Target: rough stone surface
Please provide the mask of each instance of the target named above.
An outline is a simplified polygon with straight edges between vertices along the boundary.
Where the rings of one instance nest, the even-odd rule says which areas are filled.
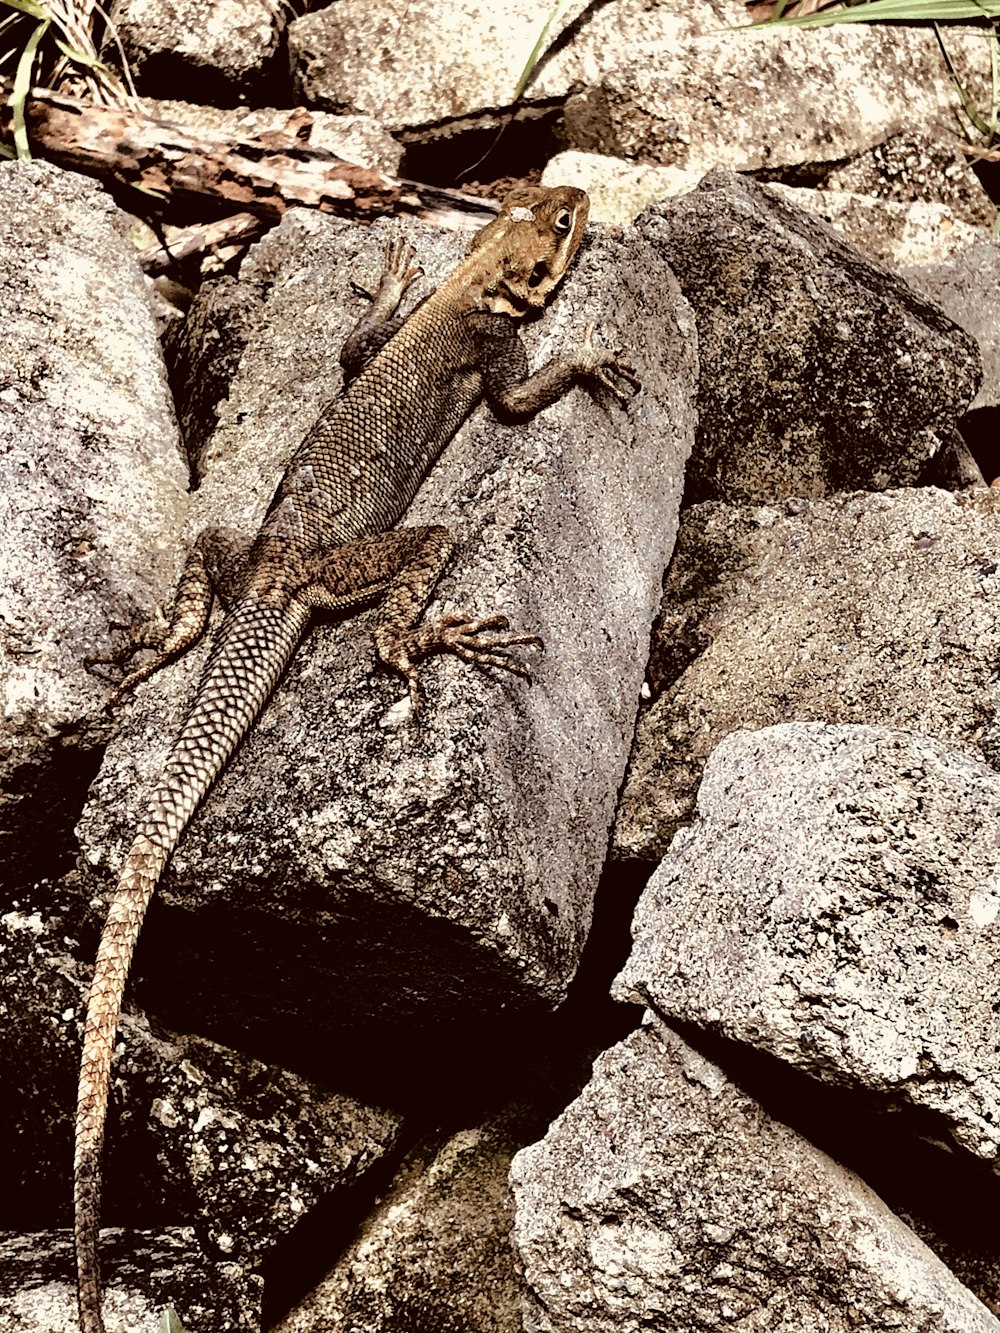
[[[979,392],[971,405],[971,410],[1000,407],[1000,307],[996,298],[1000,287],[1000,241],[987,240],[948,258],[944,262],[923,267],[904,268],[902,275],[918,292],[934,301],[978,342],[983,359],[984,377]]]
[[[728,732],[799,720],[877,724],[940,737],[1000,767],[1000,695],[992,666],[1000,654],[996,604],[1000,591],[1000,494],[983,490],[961,498],[937,490],[911,490],[878,495],[858,494],[817,502],[790,501],[784,508],[705,505],[686,510],[668,577],[650,667],[650,679],[659,696],[640,719],[615,831],[617,855],[654,862],[663,855],[678,827],[690,821],[705,759]]]
[[[767,1329],[771,1333],[851,1333],[858,1329],[906,1329],[908,1333],[995,1333],[1000,1324],[863,1182],[764,1111],[652,1015],[641,1029],[596,1061],[593,1079],[540,1143],[517,1154],[511,1171],[515,1197],[515,1242],[529,1289],[524,1316],[525,1333],[637,1333],[643,1329]]]
[[[960,103],[932,30],[858,23],[811,30],[771,29],[721,31],[733,22],[733,8],[710,1],[685,6],[682,15],[672,6],[642,4],[606,6],[560,57],[550,61],[533,87],[535,93],[573,90],[566,107],[566,128],[571,148],[684,168],[749,170],[843,161],[903,130],[955,133]],[[989,61],[984,32],[951,28],[947,39],[957,70],[981,106],[989,105]]]
[[[116,0],[109,10],[137,89],[146,97],[174,97],[179,89],[197,87],[200,100],[233,106],[248,98],[259,102],[275,92],[274,81],[287,82],[281,59],[287,15],[286,7],[272,0],[212,0],[211,5],[198,0]],[[115,60],[114,48],[109,44],[104,55]]]
[[[104,1311],[107,1325],[117,1333],[148,1333],[161,1327],[160,1315],[166,1306],[184,1311],[184,1333],[260,1333],[261,1278],[234,1263],[206,1261],[192,1228],[174,1228],[163,1232],[102,1231],[102,1251],[108,1283]],[[74,1260],[71,1232],[0,1233],[0,1322],[6,1333],[79,1333]]]
[[[85,656],[110,650],[109,624],[127,625],[173,590],[181,567],[175,534],[181,527],[187,480],[153,321],[124,219],[101,189],[90,182],[42,163],[0,163],[0,290],[3,294],[0,349],[0,686],[3,741],[0,750],[0,855],[9,881],[53,870],[51,858],[65,846],[87,782],[95,769],[103,725],[97,721],[107,689],[83,668]],[[117,575],[127,570],[128,590]]]
[[[403,151],[402,145],[372,118],[358,115],[333,115],[315,109],[304,117],[301,111],[293,112],[286,108],[253,107],[221,108],[179,101],[144,98],[143,104],[149,115],[164,121],[181,125],[197,131],[228,135],[242,139],[281,135],[300,136],[308,147],[327,150],[349,161],[391,174],[398,173]]]
[[[678,836],[641,897],[633,924],[634,949],[614,988],[617,996],[651,1004],[662,1014],[764,1050],[820,1078],[878,1093],[893,1105],[923,1110],[964,1149],[992,1163],[1000,1159],[1000,1056],[996,1041],[996,1014],[1000,1002],[995,963],[1000,937],[1000,883],[995,872],[1000,779],[989,766],[934,739],[880,728],[798,723],[729,735],[713,752],[699,791],[697,822]]]
[[[251,1266],[321,1198],[352,1183],[393,1147],[401,1124],[398,1116],[319,1088],[281,1068],[270,1067],[201,1038],[177,1035],[151,1024],[144,1014],[131,1008],[124,1015],[120,1039],[123,1049],[113,1069],[108,1151],[105,1156],[105,1220],[132,1228],[160,1225],[179,1219],[196,1226],[207,1256]],[[97,923],[82,916],[69,889],[57,886],[47,895],[41,890],[0,917],[0,957],[10,986],[0,1007],[0,1076],[7,1091],[0,1112],[0,1163],[5,1184],[4,1217],[15,1230],[27,1231],[71,1221],[72,1122],[79,1057],[79,1036],[88,971],[73,959],[82,937],[89,957],[94,953]]]
[[[549,161],[542,174],[542,183],[548,186],[569,185],[584,189],[591,199],[591,220],[614,225],[625,225],[634,221],[646,206],[661,199],[687,193],[699,183],[704,173],[698,170],[635,164],[594,153],[567,151],[558,154]]]
[[[364,0],[338,0],[337,4],[300,17],[289,24],[288,41],[297,97],[308,105],[370,114],[390,129],[412,134],[414,128],[445,122],[456,128],[491,119],[496,109],[510,105],[520,75],[553,8],[543,0],[495,0],[486,8],[475,0],[460,0],[444,5],[427,0],[415,0],[402,11],[369,4]],[[574,0],[560,11],[550,38],[554,40],[585,11],[585,0]],[[538,97],[537,89],[524,110]]]
[[[362,1021],[429,1023],[558,1003],[578,963],[628,748],[663,566],[669,553],[692,426],[694,327],[665,265],[640,237],[597,235],[579,256],[556,307],[528,339],[535,365],[596,322],[604,340],[625,346],[645,386],[627,409],[578,390],[528,425],[501,427],[483,411],[462,431],[411,509],[407,522],[448,521],[465,545],[429,610],[503,611],[517,627],[543,635],[549,651],[532,659],[534,686],[441,659],[427,663],[426,704],[416,725],[400,714],[401,684],[374,668],[370,615],[313,632],[244,748],[216,788],[174,858],[161,895],[168,906],[147,929],[163,977],[153,1008],[236,1045],[255,1028],[255,1053],[285,1051],[294,1042],[314,1059],[325,1039],[358,1040]],[[313,215],[289,216],[247,269],[251,281],[269,272],[271,297],[258,341],[249,346],[206,454],[207,476],[196,497],[200,516],[251,533],[260,521],[281,468],[337,381],[335,319],[351,320],[362,305],[347,283],[374,281],[388,227],[361,232]],[[183,714],[199,664],[196,654],[140,689],[105,764],[80,830],[87,857],[104,885],[132,833],[141,799]],[[457,242],[412,227],[431,281],[456,261]]]
[[[956,423],[980,385],[981,365],[977,343],[899,279],[878,266],[824,224],[786,203],[768,188],[725,172],[713,172],[691,193],[656,205],[641,216],[636,229],[668,260],[694,310],[699,333],[699,428],[684,495],[688,503],[707,499],[762,500],[912,484],[927,463],[956,432]]]
[[[844,160],[902,130],[953,130],[959,101],[932,31],[859,24],[812,31],[723,31],[733,23],[734,9],[718,0],[695,0],[683,7],[633,0],[588,8],[579,0],[563,10],[516,109],[526,118],[567,99],[566,124],[570,148],[701,172],[720,166],[741,170]],[[289,46],[297,96],[310,105],[368,113],[405,137],[423,137],[497,123],[497,113],[512,105],[517,80],[552,8],[540,0],[505,0],[484,10],[468,1],[440,6],[421,0],[393,12],[356,0],[336,3],[289,24]],[[949,33],[949,47],[958,71],[982,106],[988,104],[988,49],[981,33]]]
[[[955,217],[977,227],[990,227],[998,213],[956,139],[945,140],[907,129],[829,171],[820,184],[819,189],[853,193],[906,205],[912,202],[946,205]]]
[[[907,202],[871,197],[855,192],[798,188],[779,184],[772,184],[767,187],[792,204],[829,223],[847,240],[880,263],[892,268],[940,263],[981,242],[988,233],[984,227],[974,225],[960,218],[949,204],[923,201]]]
[[[330,1328],[359,1333],[386,1333],[400,1329],[426,1329],[441,1333],[521,1333],[521,1286],[510,1241],[512,1210],[507,1178],[513,1153],[525,1142],[515,1113],[421,1146],[407,1159],[389,1191],[382,1197],[353,1244],[314,1291],[274,1329],[274,1333],[326,1333]]]

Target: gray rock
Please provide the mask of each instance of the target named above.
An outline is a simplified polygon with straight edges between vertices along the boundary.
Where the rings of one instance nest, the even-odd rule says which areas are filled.
[[[115,0],[109,11],[138,91],[149,98],[170,98],[183,88],[191,101],[213,102],[230,107],[247,100],[266,102],[286,80],[281,57],[287,14],[285,7],[270,0],[213,0],[210,5],[197,0]],[[109,42],[104,57],[117,60],[116,49]]]
[[[0,163],[0,282],[5,310],[0,329],[0,685],[3,740],[0,752],[0,858],[11,881],[50,871],[66,845],[103,738],[99,714],[107,688],[84,668],[84,656],[109,652],[111,624],[128,625],[171,592],[181,568],[175,533],[181,530],[187,480],[156,333],[124,219],[99,186],[46,164]]]
[[[798,720],[875,724],[935,735],[1000,767],[999,695],[993,667],[1000,650],[995,602],[1000,593],[999,495],[981,490],[962,498],[930,489],[877,495],[857,494],[821,502],[791,501],[783,508],[701,505],[685,511],[654,643],[650,674],[659,697],[641,716],[614,833],[618,857],[656,862],[680,826],[690,821],[705,759],[728,732]]]
[[[406,1160],[389,1190],[382,1196],[354,1242],[318,1286],[275,1328],[274,1333],[324,1333],[331,1328],[347,1333],[388,1333],[392,1330],[424,1328],[439,1333],[521,1333],[521,1285],[510,1241],[512,1210],[507,1178],[514,1151],[525,1142],[517,1115],[507,1115],[420,1146]]]
[[[102,1251],[110,1280],[104,1309],[107,1326],[117,1333],[150,1333],[159,1327],[163,1308],[184,1309],[184,1333],[260,1333],[261,1278],[237,1264],[206,1260],[191,1228],[172,1228],[164,1231],[140,1233],[110,1229],[102,1232]],[[0,1238],[0,1321],[7,1333],[79,1333],[72,1238],[69,1232],[5,1233]]]
[[[308,105],[367,114],[408,138],[415,127],[446,125],[449,131],[496,123],[496,110],[511,104],[519,77],[548,16],[546,10],[527,0],[496,0],[486,9],[471,0],[441,6],[430,0],[415,0],[402,12],[356,0],[338,0],[337,4],[297,18],[288,27],[288,43],[296,97]],[[586,10],[585,0],[575,0],[560,11],[550,36],[553,41]],[[534,88],[521,112],[529,115],[540,91]],[[540,96],[552,96],[547,87]]]
[[[603,8],[568,48],[551,59],[529,90],[535,94],[572,91],[565,108],[568,147],[651,163],[705,171],[719,167],[742,171],[844,161],[902,131],[953,135],[958,96],[932,30],[858,23],[804,32],[788,29],[727,30],[734,12],[709,0],[683,7],[650,6],[637,1]],[[958,72],[981,106],[989,105],[989,79],[980,34],[951,27],[947,41]]]
[[[123,1051],[113,1069],[109,1148],[105,1157],[105,1218],[134,1227],[181,1219],[197,1227],[207,1256],[250,1267],[322,1197],[351,1184],[396,1144],[400,1116],[320,1088],[282,1068],[271,1067],[199,1037],[177,1035],[151,1023],[141,1011],[129,1007],[122,1021]],[[25,1232],[70,1217],[72,1123],[87,969],[74,960],[82,937],[94,951],[95,923],[81,916],[68,886],[57,886],[47,895],[40,890],[0,917],[0,950],[10,985],[0,1006],[0,1069],[6,1089],[0,1121],[6,1216]]]
[[[841,236],[882,265],[895,269],[910,265],[926,265],[944,262],[979,242],[988,234],[984,228],[962,220],[948,203],[920,201],[908,202],[872,197],[859,193],[840,190],[801,188],[771,183],[768,188],[790,203],[831,224]]]
[[[671,547],[683,468],[692,433],[693,328],[668,269],[641,237],[596,235],[579,258],[553,311],[528,337],[534,364],[596,323],[606,341],[625,345],[645,385],[627,410],[577,391],[528,425],[507,429],[481,413],[464,429],[414,503],[408,523],[447,520],[465,544],[430,609],[506,613],[516,627],[543,635],[549,651],[532,662],[534,687],[444,659],[427,663],[425,708],[415,726],[402,718],[400,684],[374,668],[370,615],[313,632],[254,732],[182,843],[164,883],[164,910],[148,928],[146,969],[161,976],[155,1005],[176,1027],[192,1023],[234,1045],[252,1028],[256,1054],[296,1049],[314,1061],[325,1040],[361,1042],[362,1024],[451,1022],[559,1003],[579,960],[631,734],[663,564]],[[348,281],[374,281],[388,227],[359,231],[317,216],[291,216],[255,254],[247,278],[269,273],[269,301],[206,450],[207,478],[197,495],[198,514],[250,533],[261,519],[282,466],[337,381],[335,327],[360,309]],[[109,754],[80,831],[87,858],[104,887],[131,834],[142,797],[186,708],[199,657],[195,655],[141,689]],[[413,226],[431,280],[455,261],[459,243]],[[384,1074],[394,1077],[394,1063],[379,1046]]]
[[[1000,244],[995,240],[985,240],[948,258],[942,263],[902,269],[902,275],[913,288],[937,304],[978,342],[983,360],[985,374],[979,391],[969,410],[1000,407],[1000,308],[997,297],[1000,292]]]
[[[596,1061],[593,1079],[541,1141],[514,1159],[515,1242],[529,1287],[523,1324],[527,1333],[637,1333],[641,1329],[768,1329],[770,1333],[849,1333],[857,1329],[906,1329],[908,1333],[995,1333],[1000,1324],[862,1181],[763,1110],[659,1021],[650,1015],[641,1029]]]
[[[819,185],[819,191],[847,192],[904,205],[914,202],[945,205],[956,218],[979,228],[988,228],[994,223],[997,211],[956,140],[948,140],[907,129],[829,171]]]
[[[978,347],[972,339],[899,279],[877,266],[828,227],[786,203],[769,189],[725,172],[713,172],[691,193],[656,205],[638,220],[637,229],[671,263],[698,321],[700,371],[698,436],[688,473],[685,499],[771,500],[791,495],[817,497],[832,491],[911,484],[954,431],[982,376]]]
[[[889,1106],[928,1113],[921,1122],[993,1165],[1000,1159],[1000,1057],[995,1036],[1000,998],[995,962],[1000,940],[1000,889],[996,876],[996,830],[1000,812],[1000,779],[986,764],[933,739],[879,728],[799,723],[730,735],[714,750],[700,788],[696,824],[680,833],[641,897],[633,923],[634,948],[614,988],[616,996],[651,1004],[664,1016],[702,1027],[771,1054],[826,1081],[876,1093]]]

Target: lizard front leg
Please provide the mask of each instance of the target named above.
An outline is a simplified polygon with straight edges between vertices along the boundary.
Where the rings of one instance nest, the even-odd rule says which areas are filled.
[[[394,318],[407,291],[423,274],[422,268],[415,261],[415,251],[409,243],[397,236],[386,244],[382,272],[375,295],[352,283],[356,291],[369,298],[371,304],[344,341],[339,357],[344,373],[345,388],[358,375],[405,321],[405,317]]]
[[[622,403],[640,389],[640,383],[631,365],[617,352],[600,347],[594,343],[594,324],[588,325],[579,346],[557,356],[536,371],[529,372],[527,356],[516,326],[511,319],[503,315],[478,312],[470,317],[478,342],[484,394],[491,409],[500,420],[516,422],[527,420],[562,397],[573,384],[581,380],[609,392]]]
[[[426,605],[456,546],[444,526],[404,528],[347,543],[315,556],[309,564],[310,583],[303,593],[313,606],[344,611],[382,594],[384,598],[380,620],[373,637],[380,661],[406,678],[412,711],[420,707],[420,684],[417,663],[434,653],[449,652],[474,665],[503,669],[531,682],[528,670],[509,650],[520,645],[543,646],[539,636],[508,634],[508,619],[500,614],[477,618],[451,614],[426,623],[419,623]]]

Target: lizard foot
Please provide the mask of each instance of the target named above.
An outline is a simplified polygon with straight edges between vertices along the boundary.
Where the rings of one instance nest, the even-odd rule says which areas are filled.
[[[641,383],[632,365],[624,359],[620,350],[612,351],[598,347],[594,342],[595,326],[591,323],[586,326],[582,347],[585,373],[605,388],[620,402],[625,402],[641,389]]]
[[[395,310],[411,285],[423,276],[424,269],[416,261],[416,252],[413,246],[401,237],[394,237],[387,242],[384,254],[382,271],[377,289],[374,293],[354,279],[349,279],[349,285],[356,294],[366,298],[374,304],[381,299],[387,308]]]
[[[408,682],[411,707],[415,714],[420,705],[419,674],[415,663],[437,652],[449,652],[472,664],[506,670],[531,683],[531,675],[523,663],[509,653],[509,649],[522,645],[544,648],[543,641],[536,635],[506,634],[510,623],[503,615],[493,615],[476,619],[453,614],[401,633],[385,629],[376,634],[376,647],[382,660],[405,676]]]

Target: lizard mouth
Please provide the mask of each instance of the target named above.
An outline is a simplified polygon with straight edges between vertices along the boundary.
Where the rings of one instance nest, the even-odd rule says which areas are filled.
[[[549,267],[545,261],[539,261],[535,266],[531,274],[528,279],[528,285],[529,289],[536,289],[549,275]]]

